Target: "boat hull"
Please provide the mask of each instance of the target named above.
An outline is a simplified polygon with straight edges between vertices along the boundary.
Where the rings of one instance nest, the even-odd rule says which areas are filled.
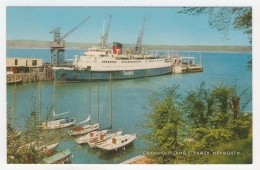
[[[121,149],[124,149],[124,151],[126,147],[133,143],[136,138],[136,134],[128,134],[124,135],[118,136],[109,140],[105,143],[97,148],[101,149],[99,150],[105,153],[113,151],[117,151]]]
[[[42,126],[43,129],[59,129],[68,127],[76,124],[76,119],[74,118],[67,118],[63,119],[60,119],[48,122],[46,127],[46,123],[43,123]]]
[[[108,154],[112,152],[117,152],[123,150],[123,151],[130,147],[130,145],[131,147],[134,142],[134,140],[132,141],[127,144],[126,145],[111,149],[109,149],[99,148],[100,152],[102,152],[104,154]]]
[[[75,128],[72,130],[68,132],[70,136],[77,136],[84,135],[90,132],[97,130],[99,128],[99,124],[95,124],[93,125],[89,125],[84,127],[83,125],[83,127],[79,127]]]
[[[55,75],[57,82],[72,82],[93,81],[101,81],[108,80],[110,74],[111,72],[112,80],[132,79],[136,78],[140,78],[147,77],[169,74],[173,71],[171,66],[167,66],[167,67],[154,68],[150,69],[134,70],[130,70],[110,71],[102,71],[84,70],[68,69],[64,68],[60,68],[55,70]]]
[[[54,155],[44,159],[44,162],[48,164],[61,164],[68,163],[73,156],[69,149],[66,150],[61,152],[56,154],[57,155]]]

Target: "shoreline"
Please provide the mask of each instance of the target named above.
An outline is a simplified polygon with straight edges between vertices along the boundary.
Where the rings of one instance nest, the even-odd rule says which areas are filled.
[[[192,52],[205,53],[209,52],[207,53],[252,53],[252,49],[251,51],[218,51],[214,50],[210,51],[209,49],[209,51],[201,50],[202,51],[198,50],[150,50],[153,51],[169,51],[178,52],[176,53],[181,52]],[[33,49],[38,50],[49,50],[49,48],[41,47],[8,47],[5,49],[22,49],[35,50]],[[88,49],[78,48],[67,48],[64,50],[86,50]]]
[[[242,52],[247,52],[252,53],[252,45],[210,45],[204,44],[198,45],[194,44],[188,45],[178,45],[174,44],[170,45],[164,44],[160,45],[156,44],[142,44],[143,48],[152,51],[175,51],[202,52],[233,52],[237,53]],[[49,41],[41,40],[6,40],[6,49],[49,49]],[[66,42],[66,48],[64,49],[69,49],[74,50],[72,49],[81,50],[85,50],[93,46],[98,46],[99,44],[98,43],[88,42]],[[136,44],[128,43],[123,43],[123,49],[129,49],[135,48]],[[108,47],[112,49],[113,45],[111,41],[109,44],[108,42]]]

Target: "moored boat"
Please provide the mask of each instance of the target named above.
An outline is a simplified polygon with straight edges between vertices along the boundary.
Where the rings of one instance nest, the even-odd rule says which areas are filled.
[[[118,132],[109,133],[101,135],[97,138],[91,141],[87,142],[91,148],[96,148],[100,145],[101,145],[107,141],[108,140],[114,137],[121,135],[123,132],[124,131],[116,131]]]
[[[83,135],[96,130],[99,128],[99,123],[95,123],[97,124],[90,124],[83,126],[73,128],[72,130],[68,131],[69,135],[74,136],[76,136]]]
[[[79,144],[84,144],[92,140],[96,139],[101,135],[106,134],[108,132],[107,128],[106,130],[96,131],[91,132],[83,136],[76,139],[76,142]]]
[[[68,163],[73,156],[69,149],[66,150],[61,152],[60,152],[54,155],[44,159],[43,161],[47,164],[61,164]]]
[[[44,142],[41,141],[33,141],[33,142],[21,144],[23,145],[19,147],[18,150],[22,150],[24,148],[33,148],[38,151],[43,152],[44,152],[48,155],[50,155],[54,152],[55,152],[58,147],[60,143],[59,142],[48,145],[42,143]]]
[[[127,57],[130,59],[120,59],[115,56],[111,55],[100,56],[102,55],[90,56],[86,55],[81,57],[79,61],[73,62],[75,63],[73,67],[54,67],[58,83],[59,82],[77,82],[88,81],[89,74],[91,74],[91,81],[105,81],[111,72],[112,74],[112,79],[115,80],[129,79],[147,77],[169,74],[172,72],[172,63],[165,58],[135,59],[131,59],[130,55],[125,57]]]
[[[7,80],[7,84],[15,84],[22,83],[24,81],[21,79],[16,79],[14,80]]]
[[[108,152],[111,151],[116,151],[122,148],[124,148],[128,145],[132,143],[136,138],[136,134],[126,134],[124,135],[120,135],[112,138],[107,141],[101,145],[98,146],[98,148],[102,151]]]
[[[39,147],[36,147],[36,149],[44,152],[48,155],[50,155],[54,153],[58,147],[60,143],[58,143],[60,142],[49,145],[43,145]]]
[[[48,123],[42,123],[42,128],[45,129],[58,129],[68,127],[74,125],[75,125],[76,121],[76,119],[74,118],[62,118],[55,120],[47,122]]]
[[[89,48],[81,57],[76,56],[71,66],[69,67],[52,67],[55,71],[55,76],[58,82],[74,82],[89,81],[89,74],[91,74],[91,81],[102,81],[107,80],[108,75],[112,73],[112,80],[129,79],[138,78],[168,74],[172,72],[172,63],[167,58],[159,57],[151,53],[145,53],[142,47],[142,42],[145,22],[144,18],[144,23],[140,32],[136,46],[134,50],[127,50],[123,54],[123,44],[114,41],[112,48],[108,48],[107,42],[108,38],[108,33],[109,23],[106,32],[101,38],[101,42],[99,47],[95,47]]]

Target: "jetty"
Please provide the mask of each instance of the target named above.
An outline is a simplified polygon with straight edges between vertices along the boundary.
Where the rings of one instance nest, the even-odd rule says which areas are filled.
[[[132,158],[120,163],[121,164],[150,164],[151,162],[151,161],[147,156],[143,155],[140,155],[136,156]]]
[[[12,84],[16,83],[29,82],[43,80],[53,80],[53,75],[52,68],[49,63],[44,63],[43,64],[42,59],[34,58],[6,58],[6,80],[7,84]]]
[[[172,72],[173,74],[186,73],[203,72],[203,66],[201,64],[201,57],[200,59],[200,63],[198,64],[195,63],[195,57],[184,57],[177,55],[172,55],[174,56],[170,56],[172,63]]]

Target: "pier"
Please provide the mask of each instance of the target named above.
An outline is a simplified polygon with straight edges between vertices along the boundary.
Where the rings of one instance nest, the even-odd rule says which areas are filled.
[[[146,156],[144,155],[140,155],[136,156],[132,158],[120,163],[121,164],[147,164],[152,163],[152,160]]]
[[[203,66],[201,64],[201,58],[200,60],[200,64],[195,64],[195,58],[193,57],[182,57],[177,55],[175,56],[171,56],[172,66],[172,72],[173,74],[184,73],[190,73],[199,72],[203,72]]]
[[[7,61],[6,70],[6,80],[7,84],[19,83],[26,82],[30,82],[42,80],[53,80],[53,72],[51,67],[50,64],[42,62],[42,59],[30,58],[7,58],[6,61]]]
[[[17,82],[15,83],[24,82],[30,82],[42,80],[45,81],[49,80],[53,80],[53,75],[51,67],[47,68],[44,68],[44,71],[40,72],[26,73],[20,73],[12,74],[8,74],[6,79],[9,84],[13,83]]]

